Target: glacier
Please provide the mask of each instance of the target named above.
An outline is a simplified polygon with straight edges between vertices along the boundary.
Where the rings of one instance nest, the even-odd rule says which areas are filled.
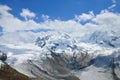
[[[75,38],[68,34],[54,31],[49,31],[51,32],[45,32],[41,33],[36,36],[36,35],[31,34],[27,40],[24,35],[22,37],[22,33],[18,32],[20,36],[16,36],[16,39],[14,39],[15,43],[9,42],[4,43],[5,39],[6,38],[2,37],[0,38],[4,40],[1,40],[0,49],[5,52],[8,56],[7,63],[12,67],[18,71],[28,76],[32,79],[34,79],[33,78],[37,80],[38,77],[42,77],[46,80],[116,80],[113,78],[117,77],[119,80],[120,76],[120,37],[116,32],[110,31],[109,32],[105,31],[96,31],[90,34],[80,38]],[[16,41],[20,39],[21,39],[20,44]],[[115,75],[112,75],[114,71]],[[114,64],[115,68],[112,67]],[[12,37],[11,40],[12,42]]]

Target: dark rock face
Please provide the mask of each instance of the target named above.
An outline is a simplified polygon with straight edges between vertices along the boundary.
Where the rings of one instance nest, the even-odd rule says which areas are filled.
[[[44,47],[46,43],[44,38],[42,38],[38,37],[35,43],[35,45],[37,45],[42,48],[43,47]]]
[[[65,59],[66,58],[59,55],[56,55],[52,54],[52,58],[47,57],[44,61],[43,59],[43,63],[41,65],[44,69],[43,71],[39,66],[35,65],[34,66],[35,68],[34,69],[36,68],[43,74],[45,75],[41,77],[44,77],[45,80],[80,80],[80,79],[76,77],[76,76],[71,73],[71,69],[69,65],[67,64],[67,60]],[[33,69],[33,72],[34,74],[40,76],[37,74],[36,73]],[[33,63],[34,65],[34,62]]]
[[[7,59],[7,55],[1,51],[0,52],[0,60],[5,61]]]

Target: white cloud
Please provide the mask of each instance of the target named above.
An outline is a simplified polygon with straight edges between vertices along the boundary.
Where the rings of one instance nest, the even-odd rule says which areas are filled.
[[[110,25],[114,27],[119,26],[120,23],[119,21],[120,20],[120,14],[117,13],[109,12],[109,11],[102,11],[100,14],[96,15],[96,18],[93,19],[93,21],[94,21],[100,25]],[[117,25],[115,26],[115,25]],[[114,25],[114,26],[113,25]],[[107,27],[107,26],[106,27]]]
[[[75,15],[75,19],[79,22],[82,21],[86,21],[91,19],[94,18],[94,14],[91,10],[89,13],[90,14],[82,13],[84,14],[77,16],[79,15]]]
[[[120,26],[119,28],[120,22],[119,23],[120,18],[120,14],[119,13],[115,13],[107,11],[102,11],[101,13],[96,16],[97,17],[92,20],[98,24],[98,28],[99,27],[103,28],[103,30],[109,30],[107,31],[112,30],[113,30],[119,33],[120,31]]]
[[[44,21],[48,21],[50,17],[47,15],[42,14],[42,16],[41,16]]]
[[[115,5],[117,4],[114,4],[110,6],[109,5],[108,9],[112,9],[117,6]]]
[[[58,20],[53,20],[49,19],[49,16],[45,15],[42,16],[48,21],[41,22],[43,23],[38,23],[31,19],[26,21],[23,21],[15,17],[10,12],[9,14],[9,10],[11,10],[8,6],[2,5],[0,7],[0,25],[3,29],[4,33],[9,34],[9,33],[13,33],[17,35],[16,40],[16,41],[20,41],[17,39],[22,39],[17,37],[21,36],[23,36],[27,33],[21,33],[19,32],[19,36],[18,34],[16,31],[24,30],[39,29],[39,28],[44,29],[52,29],[56,31],[63,32],[65,32],[73,36],[74,37],[81,37],[85,35],[85,34],[89,34],[95,31],[96,30],[102,30],[100,31],[106,30],[108,31],[113,30],[118,33],[120,34],[120,21],[119,23],[120,18],[120,14],[118,13],[116,13],[110,12],[106,10],[100,11],[102,12],[96,15],[95,16],[93,12],[89,12],[88,14],[84,13],[81,15],[79,15],[75,16],[75,19],[71,19],[66,21]],[[27,37],[25,38],[31,37],[31,34],[35,36],[35,35],[39,33],[28,33],[26,34],[28,35],[23,38]],[[90,20],[90,22],[85,23],[87,24],[82,25],[82,24],[78,22],[81,21],[87,21],[85,20]],[[8,36],[4,38],[4,40],[2,41],[9,40],[9,39],[7,38],[12,37],[14,37],[10,35],[9,37]],[[74,20],[77,19],[78,19],[78,21]],[[14,40],[16,39],[14,38],[13,38]],[[11,41],[13,41],[12,39]]]
[[[37,15],[33,12],[32,12],[28,9],[22,9],[22,12],[19,14],[26,19],[24,20],[27,20],[31,18],[33,18]]]
[[[1,13],[0,18],[0,26],[3,27],[3,31],[7,30],[8,31],[14,31],[14,29],[19,28],[20,28],[20,26],[18,27],[17,28],[15,24],[20,25],[22,25],[22,22],[18,19],[16,18],[11,14],[7,12],[12,9],[5,5],[3,6],[2,4],[0,7],[0,15]],[[12,28],[13,27],[15,28]]]
[[[113,5],[112,3],[112,5],[108,7],[108,10],[113,10],[113,8],[114,8],[118,5],[116,3],[118,2],[116,0],[112,0]]]
[[[11,8],[9,8],[9,7],[5,5],[1,5],[0,8],[0,26],[3,27],[3,31],[6,32],[14,32],[18,30],[27,30],[36,28],[40,25],[39,24],[32,20],[23,21],[15,17],[13,17],[15,16],[10,13],[9,14],[9,10],[11,10]]]
[[[0,18],[3,16],[1,15],[5,16],[3,15],[9,16],[13,16],[11,14],[7,14],[9,13],[7,12],[11,10],[11,8],[5,5],[3,6],[4,5],[0,5]]]

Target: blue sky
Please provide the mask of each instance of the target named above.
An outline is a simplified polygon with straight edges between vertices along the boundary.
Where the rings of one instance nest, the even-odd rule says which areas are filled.
[[[0,34],[3,35],[6,33],[13,32],[18,32],[22,31],[27,32],[35,32],[33,33],[44,31],[42,32],[51,31],[59,31],[63,32],[68,33],[74,36],[80,34],[81,34],[82,37],[84,32],[85,33],[88,34],[88,32],[92,33],[94,31],[98,29],[112,30],[111,29],[116,30],[116,32],[120,32],[119,29],[120,31],[119,25],[120,27],[120,0],[0,0]]]
[[[37,17],[40,17],[42,14],[49,15],[51,19],[58,19],[67,20],[75,17],[74,16],[74,15],[78,15],[82,13],[88,13],[89,11],[93,11],[95,15],[96,14],[100,13],[101,10],[106,9],[113,4],[112,0],[0,0],[0,4],[4,4],[8,6],[13,9],[12,10],[11,13],[15,16],[21,18],[19,14],[21,12],[22,8],[27,8],[33,12],[36,13]],[[120,12],[120,1],[118,0],[116,0],[117,7],[116,5],[116,8],[115,6],[113,11],[116,12]],[[38,21],[40,21],[39,18]]]

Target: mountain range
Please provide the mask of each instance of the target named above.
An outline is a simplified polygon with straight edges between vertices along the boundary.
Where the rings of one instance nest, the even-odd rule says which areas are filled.
[[[47,80],[120,80],[120,35],[113,31],[97,31],[97,30],[90,34],[86,34],[84,37],[76,38],[66,33],[58,32],[54,31],[42,32],[36,36],[32,34],[26,40],[25,35],[21,34],[25,32],[19,32],[19,35],[17,36],[13,33],[15,36],[14,41],[11,37],[8,43],[7,39],[1,36],[1,40],[0,49],[7,54],[7,58],[6,62],[11,68],[28,77],[32,80],[42,80],[40,79]],[[20,40],[20,43],[17,43],[17,40]],[[0,64],[1,64],[5,63],[4,62],[3,60]],[[11,35],[13,34],[7,34],[7,36]],[[11,42],[15,41],[15,43],[14,44]],[[14,79],[17,80],[19,79]],[[24,80],[26,79],[21,79]]]

